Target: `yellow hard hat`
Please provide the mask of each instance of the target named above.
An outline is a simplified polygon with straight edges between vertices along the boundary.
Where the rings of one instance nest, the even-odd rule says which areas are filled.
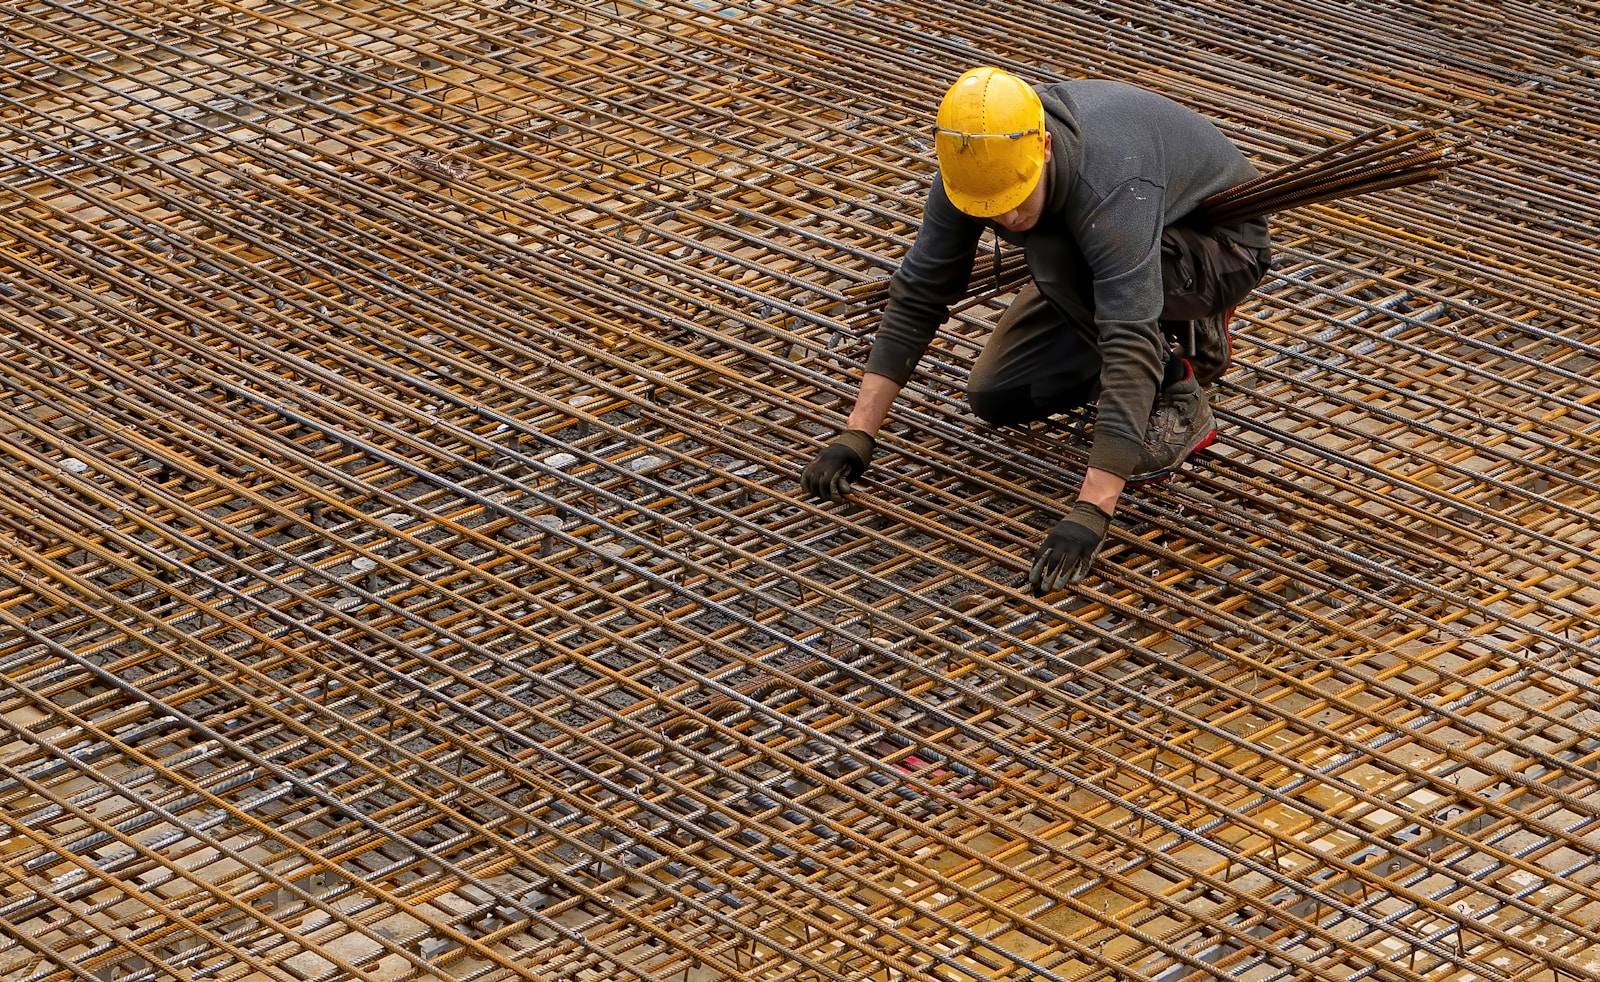
[[[963,73],[948,90],[939,108],[935,130],[935,146],[944,187],[952,203],[963,212],[981,219],[1002,215],[1022,204],[1037,185],[1045,159],[1044,109],[1036,93],[1027,83],[995,67],[978,67]]]

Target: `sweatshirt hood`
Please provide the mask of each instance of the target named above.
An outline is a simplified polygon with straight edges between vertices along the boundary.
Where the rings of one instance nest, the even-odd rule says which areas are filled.
[[[1050,183],[1044,208],[1044,214],[1056,214],[1063,208],[1072,190],[1076,175],[1081,167],[1083,151],[1082,141],[1071,97],[1062,91],[1059,85],[1044,85],[1036,88],[1045,112],[1045,126],[1051,137],[1052,158]]]

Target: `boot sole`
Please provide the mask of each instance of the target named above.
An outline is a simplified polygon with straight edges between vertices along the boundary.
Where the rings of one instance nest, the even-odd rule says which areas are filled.
[[[1125,483],[1125,487],[1140,488],[1162,483],[1174,477],[1188,459],[1195,453],[1209,447],[1218,439],[1219,429],[1214,428],[1200,440],[1181,458],[1170,468],[1160,471],[1148,476],[1142,476],[1136,479],[1131,478]]]

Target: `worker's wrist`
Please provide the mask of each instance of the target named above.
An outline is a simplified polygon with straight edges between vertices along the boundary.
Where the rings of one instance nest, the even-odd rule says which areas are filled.
[[[851,428],[844,431],[837,436],[834,442],[847,447],[862,461],[863,466],[871,462],[875,449],[875,439],[872,435],[858,429]]]
[[[853,414],[846,421],[847,430],[861,433],[875,439],[882,425],[882,419],[875,420],[871,419],[869,414]]]
[[[1067,520],[1075,523],[1089,530],[1099,539],[1104,539],[1112,517],[1109,512],[1092,503],[1079,499],[1067,517]]]
[[[869,371],[864,375],[857,399],[847,420],[847,427],[872,437],[876,437],[900,389],[900,385],[892,379]]]
[[[1077,499],[1094,505],[1109,515],[1114,514],[1125,484],[1123,479],[1109,472],[1095,468],[1090,468],[1086,471],[1083,484]]]

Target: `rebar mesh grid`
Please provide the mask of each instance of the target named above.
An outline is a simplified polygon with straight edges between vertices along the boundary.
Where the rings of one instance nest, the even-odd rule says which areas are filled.
[[[0,6],[0,676],[0,976],[9,979],[1142,979],[1569,979],[1600,972],[1597,765],[1600,451],[1595,60],[1600,24],[1589,4],[1391,5],[1306,1],[1094,4],[725,2],[14,2]],[[1086,459],[1080,421],[995,432],[966,414],[960,387],[997,308],[980,305],[947,324],[848,506],[817,506],[798,494],[797,471],[841,422],[874,326],[852,313],[848,289],[887,275],[913,235],[932,163],[925,123],[950,77],[984,61],[1038,80],[1084,74],[1141,82],[1208,113],[1267,168],[1371,126],[1420,117],[1473,140],[1480,159],[1447,183],[1282,215],[1276,267],[1241,321],[1239,364],[1218,389],[1224,439],[1170,486],[1128,497],[1093,579],[1068,595],[1034,599],[1016,586]]]

